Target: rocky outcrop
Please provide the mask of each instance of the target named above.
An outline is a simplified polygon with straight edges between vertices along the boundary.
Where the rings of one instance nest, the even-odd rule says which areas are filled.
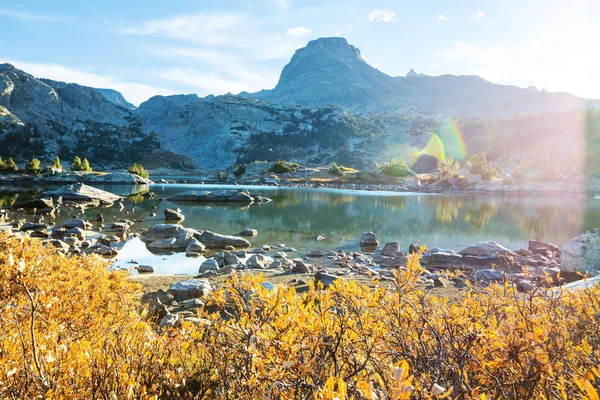
[[[586,273],[592,276],[597,275],[600,271],[600,231],[597,229],[593,229],[585,233],[572,239],[560,247],[560,267],[563,272],[576,273]]]
[[[154,183],[150,180],[128,172],[94,172],[90,173],[86,172],[62,171],[51,170],[51,171],[38,175],[10,174],[4,175],[0,175],[0,183],[5,182],[19,182],[51,184],[83,183],[92,185],[97,184],[120,184],[143,185],[148,185]]]

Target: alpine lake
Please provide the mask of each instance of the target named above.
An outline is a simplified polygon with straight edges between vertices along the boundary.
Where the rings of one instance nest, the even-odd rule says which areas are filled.
[[[512,249],[526,248],[528,239],[536,239],[560,245],[587,229],[600,225],[600,199],[592,197],[556,196],[551,195],[433,194],[289,187],[195,184],[155,184],[140,186],[116,185],[95,185],[100,188],[124,197],[122,210],[117,202],[112,207],[85,209],[82,214],[76,209],[65,209],[50,222],[58,226],[74,217],[91,220],[98,212],[102,213],[107,224],[124,218],[135,222],[133,232],[165,222],[163,212],[165,208],[181,209],[186,218],[181,225],[199,230],[209,230],[223,234],[234,235],[247,228],[257,229],[258,235],[249,239],[254,249],[267,245],[277,247],[281,245],[295,249],[290,255],[301,256],[314,249],[329,250],[360,251],[359,238],[363,232],[374,231],[382,245],[394,241],[399,242],[402,250],[407,251],[410,243],[455,250],[459,250],[479,241],[492,240]],[[183,253],[151,253],[140,238],[114,244],[119,250],[119,254],[114,260],[114,266],[131,269],[131,261],[154,266],[155,274],[174,275],[196,273],[204,257],[190,258]],[[273,199],[269,202],[249,205],[173,203],[167,199],[184,191],[215,190],[245,190]],[[57,189],[56,185],[31,186],[19,185],[0,186],[0,207],[30,199],[47,190]],[[152,199],[142,194],[152,192],[158,196]],[[213,251],[203,255],[209,258]]]

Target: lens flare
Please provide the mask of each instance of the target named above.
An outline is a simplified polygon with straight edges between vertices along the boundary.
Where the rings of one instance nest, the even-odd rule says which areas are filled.
[[[457,160],[463,160],[467,154],[467,149],[462,135],[457,124],[453,118],[449,118],[443,122],[438,130],[437,135],[443,144],[445,154],[450,156]]]
[[[415,156],[424,155],[429,155],[435,157],[440,160],[443,160],[445,157],[445,153],[444,146],[441,140],[438,135],[434,133],[429,140],[426,146],[420,151],[415,154]]]

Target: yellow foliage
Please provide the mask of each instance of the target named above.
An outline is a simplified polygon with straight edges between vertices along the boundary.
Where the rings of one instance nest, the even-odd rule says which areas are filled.
[[[270,291],[261,285],[262,277],[233,277],[207,299],[207,309],[199,311],[197,320],[161,332],[139,309],[139,288],[122,272],[107,272],[105,262],[94,256],[65,257],[42,247],[38,242],[12,240],[0,235],[0,398],[162,399],[225,398],[252,399],[373,399],[444,398],[477,399],[496,398],[597,399],[600,382],[600,288],[565,293],[549,291],[522,297],[506,286],[493,286],[481,292],[469,291],[463,299],[454,303],[422,293],[415,284],[421,271],[416,254],[405,270],[397,272],[394,288],[368,287],[341,280],[327,290],[312,286],[302,295],[283,285]]]

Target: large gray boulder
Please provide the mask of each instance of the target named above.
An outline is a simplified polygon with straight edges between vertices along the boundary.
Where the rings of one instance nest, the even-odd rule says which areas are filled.
[[[212,288],[208,280],[198,279],[188,279],[175,283],[171,285],[168,291],[169,294],[173,295],[175,299],[179,301],[184,300],[191,298],[195,298],[204,296],[211,292]]]
[[[211,248],[223,248],[230,245],[237,248],[241,248],[250,247],[250,242],[240,237],[235,236],[223,235],[219,234],[209,231],[203,231],[199,238],[199,239],[206,247]]]
[[[590,275],[597,275],[600,271],[600,231],[596,228],[572,239],[560,247],[560,267],[563,272],[576,273],[586,273]]]
[[[200,237],[200,232],[190,228],[186,228],[178,224],[157,224],[146,231],[145,236],[148,247],[177,250],[175,249],[186,249],[188,245],[192,243],[193,239]],[[158,244],[154,244],[154,242],[159,242]]]
[[[108,204],[112,203],[123,198],[121,197],[109,192],[81,183],[75,183],[77,184],[66,185],[59,189],[42,193],[38,198],[51,198],[56,199],[61,198],[66,201],[83,202],[92,202],[96,201],[100,203]]]

